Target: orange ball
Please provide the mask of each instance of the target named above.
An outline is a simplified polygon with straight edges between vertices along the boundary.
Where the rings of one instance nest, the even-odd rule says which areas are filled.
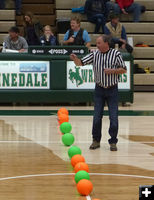
[[[99,199],[95,199],[97,198],[93,199],[94,200],[101,200]]]
[[[95,200],[101,200],[99,199],[92,199]]]
[[[69,113],[67,109],[63,107],[64,108],[60,108],[57,113],[57,115],[64,114],[68,115]]]
[[[69,116],[65,114],[61,114],[58,116],[59,124],[65,123],[63,122],[68,122],[69,120]]]
[[[83,170],[89,172],[89,168],[87,164],[84,162],[79,162],[75,165],[74,169],[75,173],[76,173],[81,170]]]
[[[80,194],[86,196],[90,194],[92,192],[93,188],[93,184],[91,183],[92,182],[86,179],[83,179],[79,181],[77,185],[77,189]]]
[[[80,162],[85,162],[85,160],[83,156],[81,155],[78,154],[74,155],[71,159],[71,163],[74,168],[76,164]]]

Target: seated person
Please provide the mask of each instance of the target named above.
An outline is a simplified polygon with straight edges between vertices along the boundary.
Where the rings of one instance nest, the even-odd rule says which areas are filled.
[[[13,26],[13,28],[12,26],[9,30],[9,36],[6,37],[4,41],[4,45],[2,45],[6,48],[4,49],[17,50],[19,52],[27,52],[28,48],[28,45],[25,39],[26,38],[24,38],[20,36],[19,35],[19,31],[18,27]]]
[[[143,13],[142,8],[142,6],[138,3],[134,2],[134,0],[116,0],[116,3],[114,7],[114,11],[117,15],[118,14],[122,13],[126,15],[129,13],[133,13],[133,22],[139,22],[140,20],[140,16],[142,11]]]
[[[90,45],[90,42],[91,40],[87,31],[81,28],[80,27],[80,22],[79,18],[75,17],[73,18],[72,18],[70,23],[71,29],[66,32],[64,36],[64,39],[63,44],[66,45],[86,45],[89,49]]]
[[[99,33],[101,26],[102,28],[102,32],[104,32],[104,26],[106,22],[107,15],[106,11],[108,12],[107,8],[106,7],[106,2],[108,1],[104,0],[86,0],[85,5],[85,12],[87,16],[88,21],[95,24],[96,25],[95,28],[94,33]]]
[[[41,45],[53,45],[51,46],[56,45],[57,45],[57,40],[52,31],[51,26],[47,25],[43,28],[44,33],[43,36],[40,37],[40,41]]]
[[[107,23],[104,28],[104,34],[109,35],[113,36],[112,37],[112,39],[111,43],[112,41],[111,47],[114,48],[116,43],[117,44],[118,44],[121,49],[125,49],[130,53],[132,53],[133,49],[128,43],[127,45],[127,38],[126,31],[124,27],[119,21],[119,15],[118,15],[114,13],[113,13],[111,14],[110,15],[110,22]]]

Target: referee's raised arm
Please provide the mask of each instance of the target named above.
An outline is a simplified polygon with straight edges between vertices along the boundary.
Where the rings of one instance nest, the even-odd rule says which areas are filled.
[[[81,59],[78,58],[77,55],[73,54],[71,54],[70,57],[71,60],[73,60],[76,66],[83,66],[83,62],[82,64]]]

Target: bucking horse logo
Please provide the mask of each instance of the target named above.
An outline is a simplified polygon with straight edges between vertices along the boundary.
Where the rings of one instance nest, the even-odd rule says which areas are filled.
[[[76,85],[77,87],[82,84],[83,84],[83,81],[80,75],[79,71],[79,67],[76,67],[75,65],[75,71],[74,73],[72,69],[69,70],[69,78],[73,84],[74,82],[75,81],[76,81]]]

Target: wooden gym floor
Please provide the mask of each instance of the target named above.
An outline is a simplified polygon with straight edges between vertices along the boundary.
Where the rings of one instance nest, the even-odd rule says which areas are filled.
[[[154,93],[135,93],[135,104],[124,107],[120,107],[119,125],[119,140],[117,152],[110,152],[107,141],[109,137],[108,132],[109,121],[107,115],[104,117],[103,122],[101,148],[94,151],[88,150],[91,143],[91,134],[92,116],[91,112],[85,112],[93,109],[93,107],[70,107],[69,110],[81,110],[76,115],[76,111],[70,115],[70,122],[72,125],[72,132],[75,137],[75,145],[79,146],[82,150],[82,154],[85,158],[90,168],[90,177],[94,187],[93,191],[90,196],[84,197],[80,196],[76,189],[75,183],[73,179],[74,175],[67,153],[68,148],[61,143],[61,137],[58,126],[56,115],[50,113],[43,116],[40,111],[44,109],[49,111],[53,111],[59,109],[55,107],[1,107],[0,126],[0,200],[81,200],[97,198],[103,200],[135,200],[139,199],[139,185],[154,185],[154,104],[153,100],[154,98]],[[28,114],[25,117],[23,110],[39,111],[36,116]],[[8,110],[13,111],[12,115],[6,116]],[[20,115],[16,116],[14,111],[21,111]]]

